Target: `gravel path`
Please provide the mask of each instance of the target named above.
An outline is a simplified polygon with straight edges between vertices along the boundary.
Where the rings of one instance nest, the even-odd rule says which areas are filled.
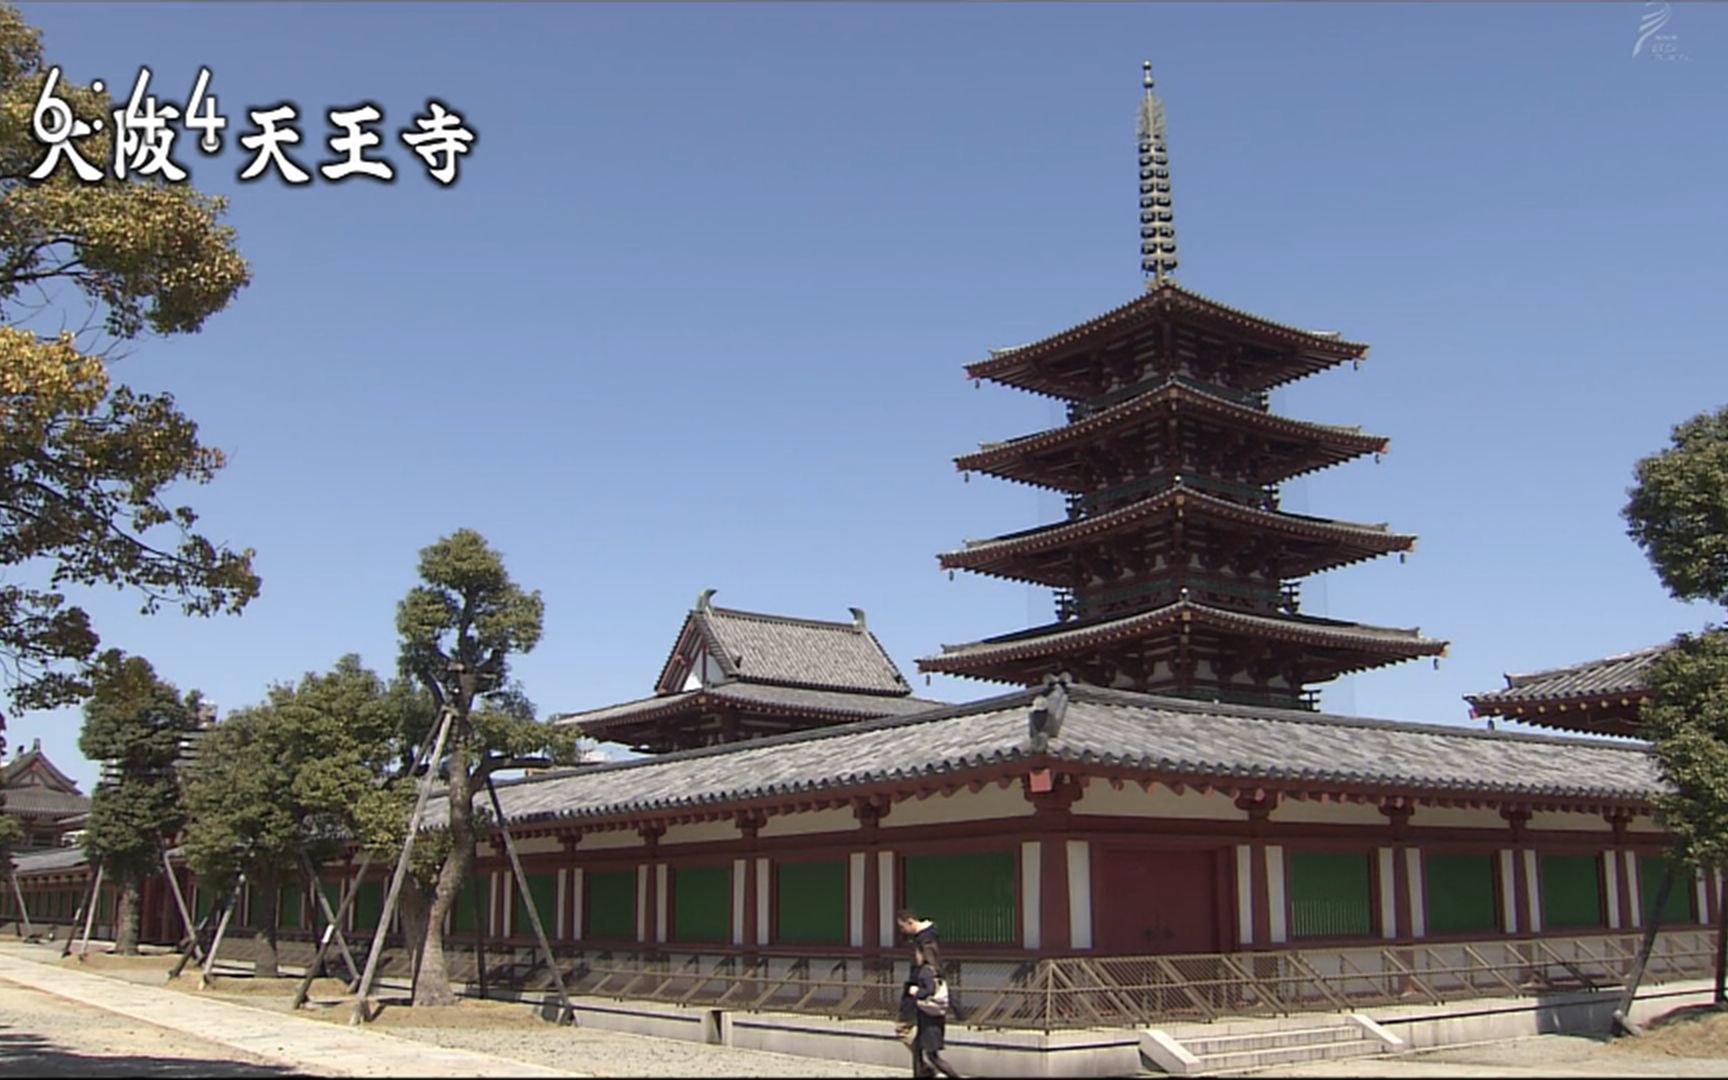
[[[150,1025],[127,1022],[110,1013],[0,980],[0,1074],[61,1077],[191,1077],[214,1076],[245,1077],[285,1077],[297,1074],[226,1047]]]
[[[372,1031],[399,1039],[474,1052],[500,1059],[600,1076],[878,1077],[910,1074],[910,1060],[900,1069],[719,1046],[635,1034],[555,1026],[539,1018],[531,1005],[468,1001],[450,1010],[412,1010],[387,1004],[378,1020],[362,1029],[347,1029],[348,1004],[340,997],[340,983],[322,980],[312,1002],[327,1006],[296,1014],[311,1019],[343,1025],[344,1030]],[[294,980],[283,980],[279,990],[252,982],[239,968],[228,968],[239,977],[217,978],[208,991],[198,991],[195,968],[170,986],[163,986],[163,976],[173,957],[135,958],[135,960],[94,954],[84,963],[57,960],[57,951],[0,943],[0,951],[174,995],[186,994],[279,1013],[288,1014]],[[206,1074],[235,1058],[235,1051],[214,1044],[199,1049],[213,1058],[185,1075]],[[44,1016],[36,1029],[60,1036],[60,1021]],[[87,1008],[88,1012],[107,1017],[107,1027],[118,1030],[131,1022]],[[0,1075],[5,1072],[7,1030],[0,1030]],[[140,1069],[118,1070],[110,1075],[140,1075]],[[88,1070],[72,1069],[63,1075],[86,1075]],[[65,1001],[67,1010],[85,1008]]]

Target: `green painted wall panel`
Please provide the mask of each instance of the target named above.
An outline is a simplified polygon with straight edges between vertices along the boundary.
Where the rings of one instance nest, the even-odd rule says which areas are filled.
[[[1601,892],[1600,862],[1596,856],[1559,855],[1542,855],[1539,861],[1539,876],[1544,929],[1590,928],[1604,926]]]
[[[283,928],[296,929],[301,927],[302,898],[305,892],[301,884],[283,885],[279,890],[278,903],[278,925]]]
[[[452,909],[451,920],[452,933],[472,937],[482,926],[490,912],[490,898],[489,882],[484,874],[465,882],[459,890]],[[476,921],[476,911],[482,913],[482,918]]]
[[[1661,925],[1674,925],[1698,922],[1695,908],[1695,884],[1693,874],[1680,867],[1661,917]],[[1648,925],[1669,860],[1662,856],[1639,856],[1638,869],[1643,925]]]
[[[634,940],[637,932],[637,902],[636,891],[637,875],[634,870],[587,872],[585,876],[586,901],[584,907],[585,937],[604,940]]]
[[[730,941],[731,923],[731,871],[729,866],[675,868],[670,875],[672,922],[669,932],[671,941],[709,943]]]
[[[1496,900],[1494,856],[1490,854],[1429,854],[1423,860],[1423,880],[1426,908],[1426,929],[1429,934],[1494,933],[1500,930]]]
[[[556,873],[527,875],[531,895],[548,939],[555,940],[557,935],[556,900],[557,890]],[[518,888],[515,892],[511,928],[513,936],[532,938],[534,934],[526,903]],[[512,880],[513,888],[517,884]]]
[[[786,943],[821,943],[842,944],[846,943],[846,863],[841,860],[814,862],[779,863],[775,868],[775,941]]]
[[[937,923],[941,943],[1016,944],[1018,888],[1015,855],[1011,852],[982,852],[946,855],[908,855],[902,861],[905,905]]]
[[[376,930],[381,913],[383,896],[383,883],[375,880],[362,882],[358,888],[352,907],[352,926],[358,930]]]
[[[1365,854],[1305,852],[1294,852],[1289,855],[1287,887],[1290,905],[1290,933],[1292,938],[1331,937],[1365,937],[1373,934],[1372,892],[1369,855]]]

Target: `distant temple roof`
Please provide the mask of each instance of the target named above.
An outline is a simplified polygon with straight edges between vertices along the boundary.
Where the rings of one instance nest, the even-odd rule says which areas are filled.
[[[755,683],[902,696],[911,689],[873,634],[869,632],[858,608],[851,622],[822,621],[712,607],[707,601],[711,591],[705,592],[688,618],[656,685],[661,694],[684,689],[678,663],[688,638],[694,634],[711,647],[709,653],[728,678]]]
[[[0,767],[0,811],[19,816],[60,819],[87,812],[91,801],[81,793],[75,781],[55,766],[42,751],[39,740],[34,740],[31,748]]]
[[[1672,646],[1667,644],[1572,665],[1522,674],[1505,674],[1506,688],[1464,696],[1474,716],[1496,715],[1536,725],[1617,735],[1636,735],[1639,729],[1638,712],[1643,701],[1651,697],[1647,681],[1650,667]]]
[[[554,716],[552,722],[576,726],[594,739],[623,743],[654,753],[706,743],[770,735],[789,730],[922,711],[940,704],[911,697],[910,686],[866,625],[863,610],[853,608],[850,622],[805,619],[714,607],[710,601],[714,590],[705,590],[689,612],[657,680],[653,696],[604,707]]]
[[[1214,704],[1076,685],[1067,688],[1065,713],[1041,746],[1028,721],[1039,705],[1038,692],[1028,690],[968,704],[624,762],[555,771],[497,785],[504,811],[511,822],[631,820],[654,814],[720,812],[729,805],[839,802],[874,791],[909,791],[951,778],[960,785],[995,775],[1015,778],[1041,761],[1062,762],[1079,770],[1231,791],[1282,790],[1299,796],[1383,794],[1433,802],[1514,802],[1534,807],[1645,803],[1664,788],[1655,762],[1643,746],[1335,716],[1291,710]],[[428,806],[424,825],[438,828],[447,820],[441,799]]]

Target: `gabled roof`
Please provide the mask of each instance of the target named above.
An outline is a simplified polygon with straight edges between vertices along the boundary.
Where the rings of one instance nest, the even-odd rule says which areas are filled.
[[[906,696],[911,688],[864,622],[862,612],[855,608],[850,623],[813,620],[713,607],[709,602],[711,590],[703,593],[696,608],[690,612],[656,684],[660,694],[683,692],[683,665],[698,647],[707,650],[727,680],[863,694]]]
[[[12,761],[0,767],[0,788],[10,789],[15,785],[22,784],[24,777],[33,771],[40,775],[49,789],[78,794],[79,790],[75,781],[55,766],[40,749],[40,739],[34,741],[31,749],[19,755]]]
[[[1640,806],[1666,788],[1646,748],[1601,742],[1345,717],[1294,710],[1215,704],[1074,685],[1060,725],[1040,750],[1028,725],[1036,694],[1023,691],[963,705],[631,761],[561,770],[497,784],[501,803],[511,823],[617,823],[676,812],[724,814],[747,805],[845,799],[889,788],[903,792],[1029,770],[1043,762],[1065,762],[1075,771],[1231,788],[1383,793],[1439,801],[1467,798],[1546,805],[1600,802]],[[435,797],[422,821],[425,827],[441,827],[447,819],[443,799]]]

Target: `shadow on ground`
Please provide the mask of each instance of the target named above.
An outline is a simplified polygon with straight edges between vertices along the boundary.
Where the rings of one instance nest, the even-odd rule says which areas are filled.
[[[0,1075],[59,1077],[283,1077],[304,1075],[283,1067],[237,1063],[229,1060],[192,1057],[163,1057],[129,1054],[97,1056],[72,1052],[37,1034],[21,1032],[0,1025]]]

